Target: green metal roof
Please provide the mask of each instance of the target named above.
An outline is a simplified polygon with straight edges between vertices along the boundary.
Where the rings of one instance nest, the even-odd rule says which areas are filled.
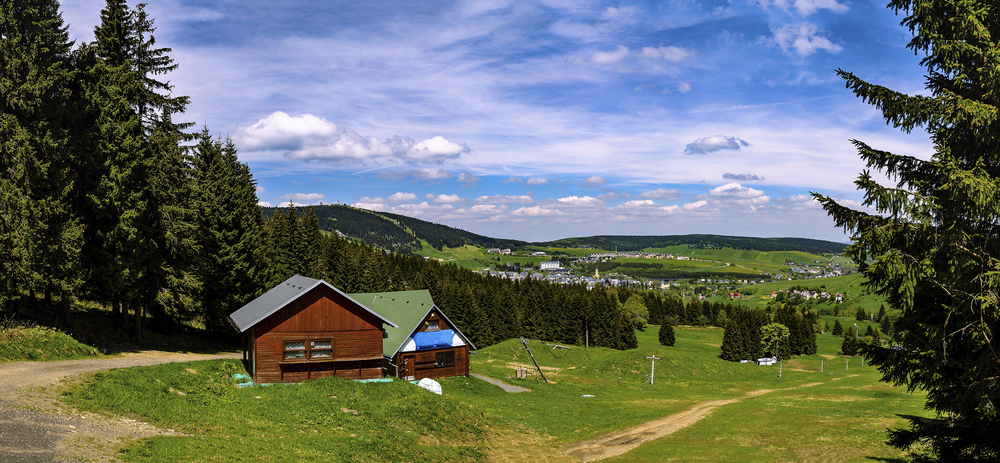
[[[429,291],[425,290],[386,292],[378,293],[353,293],[348,296],[384,318],[393,321],[398,327],[386,327],[387,337],[383,339],[383,352],[385,357],[392,358],[403,346],[435,306]],[[438,308],[440,313],[456,332],[471,349],[475,348],[468,339],[447,317],[442,309]]]

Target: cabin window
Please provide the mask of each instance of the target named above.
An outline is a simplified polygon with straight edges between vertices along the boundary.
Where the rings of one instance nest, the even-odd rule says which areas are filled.
[[[295,359],[306,358],[306,349],[305,342],[284,342],[284,359]]]
[[[436,331],[440,330],[439,325],[439,321],[435,320],[432,320],[427,322],[425,331]]]
[[[455,366],[455,353],[452,349],[451,351],[436,352],[436,366],[439,367]]]
[[[313,341],[290,341],[284,342],[284,359],[328,359],[332,357],[332,344],[331,340],[317,340]]]
[[[321,341],[311,341],[310,352],[310,358],[327,358],[331,357],[332,352],[331,347],[331,340],[323,340]]]

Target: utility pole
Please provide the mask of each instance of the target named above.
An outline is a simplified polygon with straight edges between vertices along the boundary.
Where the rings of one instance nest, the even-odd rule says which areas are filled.
[[[536,368],[543,380],[548,383],[547,379],[541,369],[534,357],[531,351],[528,347],[528,340],[521,336],[521,341],[533,362]]]
[[[654,384],[655,366],[655,360],[663,359],[661,358],[663,357],[647,356],[644,358],[651,359],[652,361],[650,380],[650,385]]]

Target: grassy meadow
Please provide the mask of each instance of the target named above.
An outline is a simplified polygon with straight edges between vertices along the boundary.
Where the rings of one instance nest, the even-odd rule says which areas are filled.
[[[40,326],[30,323],[8,319],[0,321],[0,363],[16,361],[51,361],[87,358],[101,356],[98,349],[80,342],[62,331],[49,327]]]
[[[676,433],[649,442],[613,461],[892,461],[902,454],[884,444],[885,428],[904,425],[903,415],[922,415],[923,396],[878,382],[878,372],[862,366],[860,358],[838,357],[840,338],[819,335],[819,354],[786,361],[779,379],[777,366],[762,367],[719,360],[722,330],[679,327],[675,347],[659,346],[656,326],[637,332],[640,348],[628,351],[574,347],[565,350],[531,340],[531,349],[550,382],[546,384],[533,374],[526,380],[509,379],[516,366],[532,366],[521,344],[513,339],[481,350],[472,356],[472,371],[529,388],[532,392],[513,394],[475,378],[458,377],[441,379],[444,395],[439,397],[402,381],[362,383],[331,378],[298,385],[238,388],[230,375],[243,370],[236,361],[213,361],[143,367],[99,373],[63,394],[66,401],[82,409],[139,418],[188,435],[156,437],[126,444],[119,457],[127,461],[272,461],[416,461],[573,461],[563,453],[565,445],[664,417],[709,400],[741,398],[750,392],[766,389],[772,392],[720,407],[704,419]],[[656,362],[655,384],[646,384],[651,355],[663,358]]]

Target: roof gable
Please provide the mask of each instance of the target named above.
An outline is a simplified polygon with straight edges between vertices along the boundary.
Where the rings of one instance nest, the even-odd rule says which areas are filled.
[[[235,328],[242,333],[287,305],[318,286],[323,285],[342,295],[349,301],[354,303],[358,308],[374,315],[388,325],[394,328],[398,327],[395,323],[364,305],[325,281],[310,278],[299,275],[293,276],[247,304],[231,314],[229,318]]]
[[[439,307],[434,304],[429,291],[425,290],[388,292],[378,293],[355,293],[348,295],[384,317],[396,321],[398,327],[386,330],[387,336],[383,340],[383,353],[388,358],[393,357],[404,345],[409,338],[419,329],[422,322],[435,310],[440,314],[471,349],[476,348]]]

